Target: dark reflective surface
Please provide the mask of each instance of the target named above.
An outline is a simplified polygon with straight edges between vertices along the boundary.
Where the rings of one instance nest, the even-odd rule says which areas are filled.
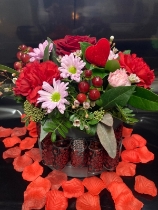
[[[31,46],[36,47],[38,43],[44,41],[47,36],[53,39],[57,39],[63,37],[67,34],[96,36],[98,39],[102,37],[108,38],[113,34],[115,37],[116,46],[119,50],[130,49],[138,54],[138,56],[143,57],[151,67],[157,70],[158,66],[158,12],[157,14],[158,6],[158,0],[140,0],[142,1],[134,0],[130,1],[124,0],[65,0],[20,0],[0,0],[0,63],[12,66],[16,59],[17,47],[21,44],[31,45]]]
[[[12,161],[6,161],[2,159],[2,153],[5,149],[3,144],[4,143],[0,142],[0,200],[0,209],[5,210],[20,210],[23,202],[23,194],[29,182],[23,180],[20,172],[16,172],[13,168]],[[136,171],[136,175],[142,175],[153,181],[156,185],[157,188],[158,186],[158,140],[157,142],[158,136],[158,126],[157,128],[158,120],[158,113],[138,113],[137,116],[140,120],[134,127],[133,133],[137,133],[143,136],[147,141],[147,148],[155,154],[155,159],[146,164],[137,164]],[[137,193],[134,189],[134,181],[135,183],[134,177],[122,177],[124,181],[132,191],[135,197],[144,203],[143,210],[158,210],[158,196],[154,197],[147,195]],[[101,210],[115,210],[113,201],[109,192],[105,188],[100,194]],[[20,121],[19,117],[15,117],[14,119],[4,119],[0,118],[0,126],[11,127],[13,128],[17,126],[23,126]],[[73,198],[69,200],[69,206],[66,210],[75,210],[76,200],[77,199]],[[44,167],[43,177],[45,177],[50,171],[49,167]],[[12,106],[16,109],[16,105]]]

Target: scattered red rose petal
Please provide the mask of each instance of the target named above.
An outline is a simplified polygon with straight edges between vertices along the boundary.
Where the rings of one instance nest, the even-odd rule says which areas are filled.
[[[32,160],[29,156],[25,155],[21,155],[23,156],[19,156],[14,159],[13,164],[15,170],[19,172],[22,172],[26,166],[30,165],[34,162]]]
[[[27,130],[29,130],[29,131],[33,129],[37,128],[37,126],[36,122],[32,121],[31,120],[28,126],[27,125]]]
[[[2,143],[3,142],[5,147],[12,147],[18,143],[22,142],[21,141],[21,140],[18,136],[14,136],[12,137],[8,137],[4,139],[3,139]]]
[[[3,159],[10,158],[15,158],[21,155],[21,149],[17,146],[10,148],[3,152]]]
[[[99,178],[95,176],[92,177],[84,178],[82,182],[82,183],[92,195],[98,195],[105,187],[105,185],[103,181]]]
[[[30,165],[25,167],[22,173],[22,176],[24,180],[31,181],[35,180],[36,178],[40,176],[43,172],[43,168],[36,160],[34,163]]]
[[[134,197],[132,193],[122,193],[116,198],[115,203],[115,209],[118,210],[141,210],[144,204],[136,198]]]
[[[134,150],[136,149],[132,150],[126,150],[122,151],[121,155],[122,161],[128,162],[139,163],[140,162],[139,155],[137,151]]]
[[[30,130],[29,131],[29,136],[34,137],[38,137],[37,130],[35,127],[34,129]]]
[[[0,127],[0,138],[3,137],[1,138],[8,137],[11,135],[12,129],[10,128],[5,128],[1,126]]]
[[[127,137],[122,140],[122,143],[127,151],[128,150],[134,149],[138,147],[142,147],[146,145],[147,142],[146,139],[145,139],[141,136],[137,134],[133,134],[129,137]]]
[[[114,172],[110,172],[104,171],[106,172],[102,172],[100,176],[100,177],[103,181],[105,185],[106,189],[108,186],[108,185],[114,181],[119,182],[123,182],[123,181],[120,176],[119,176]]]
[[[145,163],[150,162],[148,161],[154,160],[154,154],[148,150],[149,149],[145,146],[144,146],[140,148],[136,148],[135,150],[138,154],[140,162]]]
[[[115,203],[116,198],[122,193],[131,193],[132,195],[132,192],[127,186],[124,182],[114,182],[116,181],[112,182],[113,183],[109,184],[107,188],[109,192],[110,192],[112,197]]]
[[[154,182],[141,175],[137,175],[135,178],[135,183],[134,187],[135,191],[136,191],[143,194],[147,194],[153,196],[153,197],[157,195],[157,187],[156,187]]]
[[[46,193],[43,187],[39,188],[32,188],[28,190],[27,189],[24,193],[24,202],[22,208],[22,210],[40,209],[41,209],[45,206],[46,200]]]
[[[123,126],[122,135],[122,137],[130,137],[133,130],[133,128],[128,128]]]
[[[145,146],[147,142],[146,139],[141,136],[142,135],[136,134],[132,134],[132,138],[133,136],[137,141],[137,147],[141,147]]]
[[[119,163],[116,168],[116,174],[120,176],[134,176],[136,172],[136,164],[122,161],[120,162]]]
[[[77,198],[76,203],[76,210],[101,210],[100,204],[100,200],[98,195],[94,195],[96,196],[89,194],[91,193],[87,192],[81,195],[81,196]]]
[[[68,198],[76,197],[76,198],[80,196],[84,193],[84,187],[82,183],[82,181],[78,180],[80,179],[74,178],[68,181],[63,181],[62,183],[63,193],[64,191],[64,196]]]
[[[65,197],[63,192],[61,191],[56,190],[52,190],[47,193],[46,204],[45,209],[48,210],[66,210],[68,206],[68,201],[66,197]]]
[[[135,138],[131,136],[129,137],[125,137],[122,141],[122,143],[126,150],[131,150],[136,148],[137,146],[137,142]]]
[[[42,156],[39,148],[33,148],[28,151],[24,153],[35,161],[41,162],[40,161],[42,160]]]
[[[23,127],[16,127],[12,129],[11,137],[12,136],[24,136],[26,134],[27,130],[25,126]]]
[[[21,149],[22,150],[29,149],[33,148],[34,144],[37,142],[37,138],[27,137],[23,140],[22,140],[19,146]]]
[[[58,190],[62,184],[63,181],[67,181],[67,174],[61,171],[57,170],[54,170],[48,174],[45,178],[47,178],[51,183],[51,189],[56,189]]]
[[[43,188],[45,190],[45,194],[46,193],[50,190],[51,184],[49,180],[40,176],[38,178],[33,181],[27,186],[26,190],[30,190],[32,188]]]

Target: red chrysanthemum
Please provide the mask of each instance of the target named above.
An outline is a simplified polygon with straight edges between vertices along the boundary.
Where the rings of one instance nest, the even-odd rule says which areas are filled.
[[[33,104],[34,103],[35,104],[37,100],[38,96],[38,91],[42,89],[42,87],[43,81],[47,82],[50,84],[52,84],[53,80],[53,78],[59,79],[60,77],[60,72],[57,65],[51,61],[46,61],[42,63],[35,62],[26,64],[26,67],[23,68],[23,72],[21,72],[16,82],[16,84],[14,90],[14,94],[18,96],[20,95],[25,96],[28,101]]]
[[[121,67],[126,69],[126,71],[130,74],[132,73],[137,75],[139,77],[140,81],[140,82],[136,84],[139,86],[141,86],[145,88],[150,88],[150,86],[154,80],[155,78],[154,72],[149,67],[143,59],[136,56],[136,54],[125,54],[121,52],[119,54],[119,62]]]

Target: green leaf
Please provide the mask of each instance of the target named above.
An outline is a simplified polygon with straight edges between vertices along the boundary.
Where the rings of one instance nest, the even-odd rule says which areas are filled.
[[[44,130],[44,131],[48,133],[51,132],[52,132],[52,128],[47,127],[42,129]]]
[[[67,128],[71,128],[72,126],[72,125],[69,121],[65,121],[65,125]]]
[[[114,72],[115,70],[120,69],[120,65],[118,60],[109,60],[106,62],[105,69],[108,70],[110,72]]]
[[[123,54],[131,54],[131,50],[125,50],[124,52],[123,50]]]
[[[102,119],[101,122],[106,125],[109,126],[113,126],[113,118],[111,114],[109,113],[105,113],[105,114]]]
[[[132,124],[132,125],[136,123],[137,121],[138,123],[138,119],[135,118],[135,114],[132,112],[134,111],[126,107],[125,108],[117,105],[116,109],[113,109],[111,112],[112,116],[118,119],[123,122],[124,122],[128,124]]]
[[[93,70],[92,68],[93,76],[98,76],[102,78],[102,79],[110,73],[105,72],[105,69],[98,68],[94,68]]]
[[[116,105],[117,104],[123,107],[124,106],[125,106],[133,93],[135,89],[135,86],[129,86],[123,87],[125,86],[121,86],[119,87],[111,88],[101,95],[102,105],[104,109],[109,109],[115,107]]]
[[[87,42],[82,42],[81,41],[80,46],[82,53],[83,57],[83,61],[86,62],[86,68],[89,69],[90,69],[91,64],[85,59],[85,52],[87,48],[87,47],[91,46],[91,44]]]
[[[84,130],[84,123],[82,121],[80,124],[80,130]]]
[[[116,140],[116,138],[114,132],[113,127],[106,126],[106,125],[102,123],[98,123],[97,128],[97,134],[102,145],[107,152],[108,154],[111,158],[115,158],[116,154],[117,145]]]
[[[133,94],[128,102],[128,104],[134,107],[142,110],[151,111],[158,111],[158,95],[149,90],[139,87],[136,87],[136,90],[134,94]]]
[[[48,61],[49,59],[49,44],[48,44],[45,49],[44,52],[43,62],[44,61]]]
[[[66,137],[65,132],[60,128],[62,127],[58,127],[58,129],[57,129],[59,134],[63,137],[65,138]]]
[[[86,133],[91,135],[95,135],[96,133],[96,125],[89,125],[89,129],[86,130]]]
[[[76,116],[74,115],[76,114],[74,114],[70,116],[70,121],[72,121],[73,122]]]
[[[62,124],[60,127],[63,131],[64,133],[68,133],[68,130],[66,126]]]
[[[19,75],[19,73],[15,70],[11,68],[0,64],[0,70],[3,70],[1,71],[5,70],[10,73],[16,73],[14,74]]]
[[[59,63],[57,59],[56,48],[56,46],[53,42],[53,46],[51,54],[51,60],[56,64],[59,66]]]
[[[94,118],[94,114],[93,113],[89,113],[88,118],[89,119],[93,119]]]
[[[51,138],[52,142],[55,142],[56,140],[56,134],[54,132],[51,134]]]
[[[47,40],[49,44],[52,43],[52,40],[48,37],[47,36]]]
[[[88,122],[89,125],[94,125],[98,123],[99,121],[97,119],[93,119],[89,121]]]
[[[95,101],[96,105],[98,105],[100,107],[104,106],[103,105],[102,99],[101,98]]]

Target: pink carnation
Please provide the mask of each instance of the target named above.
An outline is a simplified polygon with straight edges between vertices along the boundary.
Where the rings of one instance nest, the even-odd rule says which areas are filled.
[[[125,69],[119,69],[114,72],[111,72],[109,75],[108,80],[109,84],[113,87],[124,86],[130,86],[131,84],[128,78],[128,76]]]

